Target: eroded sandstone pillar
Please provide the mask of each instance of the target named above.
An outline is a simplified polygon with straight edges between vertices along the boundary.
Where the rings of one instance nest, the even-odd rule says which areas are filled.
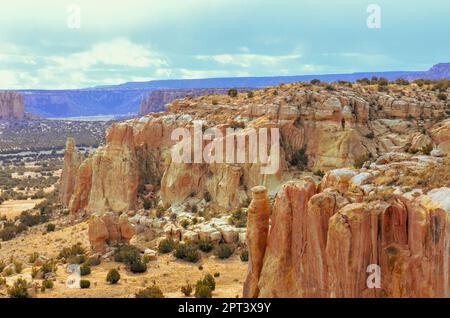
[[[249,254],[249,265],[248,274],[244,286],[243,296],[249,298],[249,297],[254,298],[258,297],[259,293],[258,283],[263,264],[269,228],[270,209],[267,189],[263,186],[257,186],[252,189],[252,194],[253,198],[248,210],[247,235],[247,243]]]

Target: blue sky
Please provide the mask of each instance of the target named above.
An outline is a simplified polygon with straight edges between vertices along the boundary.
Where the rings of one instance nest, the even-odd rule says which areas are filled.
[[[423,70],[438,62],[450,62],[450,1],[438,0],[338,0],[136,0],[17,0],[0,3],[0,89],[38,88],[47,89],[78,88],[100,85],[157,79],[320,74],[364,71]],[[367,6],[377,4],[381,10],[381,29],[367,28]],[[76,4],[81,10],[80,29],[68,28],[67,20],[73,18],[70,4]]]

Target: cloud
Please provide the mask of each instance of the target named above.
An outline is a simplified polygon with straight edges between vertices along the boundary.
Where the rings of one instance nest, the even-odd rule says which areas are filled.
[[[242,54],[230,54],[208,55],[198,55],[194,58],[198,60],[210,62],[211,61],[224,65],[232,65],[241,67],[245,68],[249,68],[255,66],[259,66],[272,67],[282,63],[289,62],[297,61],[302,57],[301,54],[279,55],[263,55],[247,53]]]
[[[116,39],[109,42],[98,43],[92,46],[89,50],[72,54],[68,56],[54,56],[49,58],[49,61],[65,68],[81,69],[85,70],[97,65],[123,66],[136,68],[159,67],[168,65],[167,60],[147,47],[142,45],[132,43],[127,39]]]

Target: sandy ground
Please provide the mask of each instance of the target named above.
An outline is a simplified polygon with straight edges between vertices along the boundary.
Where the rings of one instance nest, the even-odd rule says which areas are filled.
[[[177,260],[171,255],[160,255],[157,260],[149,263],[147,272],[142,274],[134,274],[126,270],[123,264],[114,262],[103,261],[99,266],[94,266],[90,275],[82,277],[91,281],[91,289],[70,289],[65,285],[70,274],[67,274],[65,265],[59,265],[53,290],[38,293],[37,297],[51,298],[60,297],[103,297],[107,298],[116,297],[133,297],[138,290],[150,286],[155,282],[162,290],[166,297],[184,297],[179,288],[188,282],[194,285],[197,280],[201,278],[207,273],[220,273],[220,277],[216,278],[216,290],[212,297],[241,297],[243,284],[247,270],[247,263],[242,262],[237,255],[225,260],[220,260],[210,254],[202,254],[202,260],[195,264]],[[8,278],[8,282],[12,282],[20,276],[31,278],[31,265],[27,263],[29,255],[35,251],[50,258],[55,257],[63,247],[68,246],[81,242],[85,247],[89,246],[87,238],[87,224],[84,222],[79,224],[66,227],[62,229],[57,225],[57,231],[52,233],[44,234],[44,225],[37,226],[25,235],[21,235],[13,240],[1,243],[0,258],[7,260],[12,256],[24,262],[25,267],[22,273]],[[110,268],[118,268],[122,278],[117,285],[109,285],[105,279]],[[0,287],[0,297],[7,297],[5,287]],[[42,280],[34,280],[40,284]]]
[[[0,216],[6,215],[7,218],[12,220],[22,212],[28,210],[33,209],[35,206],[43,201],[43,199],[37,199],[33,200],[32,199],[28,200],[8,200],[4,202],[0,205]]]

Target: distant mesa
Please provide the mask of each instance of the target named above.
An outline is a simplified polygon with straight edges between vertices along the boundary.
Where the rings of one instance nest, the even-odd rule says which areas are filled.
[[[141,103],[139,115],[141,116],[153,113],[164,112],[167,110],[165,107],[167,105],[178,99],[183,99],[188,97],[192,97],[192,98],[209,95],[222,95],[228,93],[228,89],[167,89],[163,90],[159,90],[151,92],[148,96],[143,99]],[[238,89],[242,91],[246,89]],[[250,88],[246,90],[253,90]]]

